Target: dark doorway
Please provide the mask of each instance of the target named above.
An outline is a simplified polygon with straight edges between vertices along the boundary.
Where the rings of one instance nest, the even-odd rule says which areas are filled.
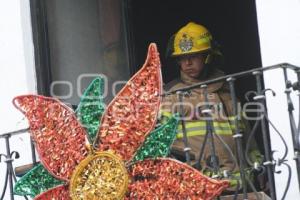
[[[164,84],[179,76],[179,68],[176,64],[173,59],[165,57],[168,40],[180,28],[191,21],[201,24],[208,28],[219,45],[224,56],[224,64],[218,67],[227,74],[235,73],[248,70],[262,66],[261,61],[260,49],[255,0],[234,0],[224,1],[212,0],[208,1],[194,0],[129,0],[129,19],[135,52],[135,60],[136,66],[132,66],[136,69],[142,66],[146,55],[147,47],[151,42],[157,43],[161,59]],[[246,101],[244,96],[247,91],[256,90],[256,85],[254,77],[245,77],[236,81],[237,95],[243,105]],[[258,146],[263,147],[261,140],[258,140]],[[252,121],[249,125],[253,126]]]
[[[151,42],[157,43],[161,56],[164,83],[166,83],[178,76],[178,69],[173,60],[165,57],[167,42],[171,35],[175,33],[179,28],[191,21],[202,24],[208,28],[217,42],[221,45],[221,49],[224,55],[224,65],[220,68],[228,74],[247,70],[261,66],[261,62],[259,41],[255,1],[251,0],[246,0],[242,1],[236,0],[224,1],[212,0],[208,1],[194,0],[130,0],[129,5],[130,10],[129,14],[132,27],[132,32],[134,40],[136,60],[136,67],[140,67],[144,61],[148,44]],[[238,84],[239,94],[242,94],[251,88],[251,82],[254,87],[254,80],[245,80]]]

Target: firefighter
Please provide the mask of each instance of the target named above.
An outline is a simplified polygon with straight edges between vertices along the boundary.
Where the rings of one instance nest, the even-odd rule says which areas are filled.
[[[205,88],[196,88],[182,94],[182,107],[180,108],[180,102],[178,93],[171,94],[164,97],[161,108],[162,120],[169,117],[173,113],[181,113],[186,130],[188,147],[184,144],[183,124],[178,125],[177,138],[172,146],[172,152],[177,157],[181,157],[185,155],[185,151],[189,151],[192,166],[197,166],[204,174],[212,176],[221,176],[229,172],[233,174],[239,170],[234,159],[238,157],[235,142],[233,136],[235,132],[232,102],[228,85],[225,81],[209,84]],[[171,48],[170,56],[176,60],[180,68],[180,78],[172,81],[165,86],[165,91],[170,91],[189,86],[226,75],[213,64],[214,59],[221,56],[221,52],[217,49],[210,33],[204,26],[191,22],[179,30],[170,40]],[[205,138],[210,128],[214,135],[213,141],[209,136],[205,143]],[[242,131],[246,129],[246,125],[240,120],[239,127]],[[259,152],[254,149],[252,153],[254,157],[259,156]],[[200,161],[200,151],[204,144],[202,159]],[[208,116],[205,111],[210,111]],[[205,96],[204,90],[208,91]],[[210,127],[207,126],[210,120]],[[216,174],[216,168],[219,172]],[[242,116],[235,116],[240,118]]]

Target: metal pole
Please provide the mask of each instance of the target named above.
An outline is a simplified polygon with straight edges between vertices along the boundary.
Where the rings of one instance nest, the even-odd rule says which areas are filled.
[[[4,196],[6,192],[7,186],[9,183],[10,195],[10,200],[14,200],[13,187],[13,181],[16,181],[16,179],[13,168],[12,162],[14,161],[13,156],[15,153],[15,159],[18,159],[19,157],[19,156],[18,152],[15,151],[11,152],[10,147],[9,140],[11,136],[17,135],[28,131],[30,129],[29,128],[23,129],[7,133],[0,135],[0,138],[4,138],[5,139],[6,149],[6,155],[2,154],[0,154],[0,160],[2,156],[6,159],[3,161],[6,163],[6,167],[7,167],[6,173],[4,181],[4,185],[3,190],[1,195],[0,200],[3,200]],[[27,200],[28,198],[25,196],[23,197]]]
[[[200,170],[202,169],[201,162],[203,158],[204,154],[205,147],[207,142],[208,136],[207,132],[206,132],[203,143],[202,144],[200,151],[198,160],[196,162],[196,167],[199,171]]]
[[[36,165],[37,163],[35,150],[35,146],[33,141],[31,137],[30,138],[30,144],[31,148],[32,158],[33,165]]]
[[[247,191],[247,187],[245,171],[244,154],[242,143],[242,139],[243,135],[241,133],[239,126],[238,116],[237,109],[237,100],[235,90],[235,85],[234,83],[235,79],[231,77],[227,79],[227,81],[229,84],[231,97],[233,109],[234,123],[235,128],[235,132],[233,136],[234,139],[236,144],[239,161],[240,174],[242,182],[243,192],[243,199],[248,199]]]
[[[293,113],[294,108],[292,100],[290,95],[291,91],[290,87],[292,87],[292,85],[289,85],[287,74],[287,71],[284,67],[284,76],[286,88],[285,93],[286,93],[288,108],[289,117],[291,129],[293,145],[294,149],[294,159],[296,163],[297,175],[298,181],[300,184],[300,150],[299,133],[300,129],[299,131],[300,120],[297,129]],[[297,73],[298,85],[300,82],[300,72],[298,69],[296,72]],[[300,104],[300,90],[298,90],[299,100],[299,106]],[[299,114],[300,116],[300,111]]]
[[[298,113],[299,111],[298,131],[296,132],[295,143],[294,147],[295,149],[295,153],[294,158],[296,162],[298,177],[297,175],[298,179],[299,186],[300,188],[300,70],[298,70],[296,71],[297,75],[297,83],[298,87],[297,87],[299,99],[299,108]]]
[[[7,163],[8,180],[9,184],[10,192],[10,199],[13,200],[14,200],[13,191],[13,173],[15,173],[11,170],[13,170],[12,164],[13,158],[12,160],[11,155],[9,141],[10,135],[8,135],[5,137],[6,149],[6,153],[7,153],[5,162]]]
[[[276,200],[275,185],[275,183],[273,173],[273,165],[271,153],[271,147],[269,141],[266,122],[264,117],[262,118],[261,119],[261,125],[263,140],[265,156],[265,162],[263,163],[266,167],[267,169],[267,173],[270,189],[270,195],[272,200]],[[253,72],[254,77],[255,75],[256,80],[257,92],[257,96],[256,100],[263,105],[264,111],[264,116],[269,116],[267,114],[267,110],[266,106],[265,97],[262,90],[261,79],[262,72],[258,71],[255,72]]]
[[[190,153],[191,148],[189,147],[187,134],[185,122],[184,117],[183,100],[183,93],[179,91],[177,93],[179,98],[180,108],[180,116],[182,128],[183,136],[183,140],[185,147],[184,149],[186,161],[188,165],[191,165],[190,155],[189,151]]]
[[[207,139],[209,139],[210,143],[210,152],[212,153],[211,157],[213,166],[214,175],[217,175],[219,170],[219,165],[218,158],[217,158],[215,146],[213,133],[214,131],[212,118],[211,120],[211,115],[212,111],[209,105],[208,94],[207,89],[207,85],[202,85],[201,88],[203,88],[204,97],[205,101],[205,109],[201,111],[207,119],[206,120],[206,129]]]
[[[287,69],[289,69],[296,70],[300,68],[298,67],[290,64],[284,63],[281,64],[273,65],[272,66],[255,68],[250,70],[236,73],[224,76],[219,77],[214,79],[212,79],[202,82],[194,84],[193,85],[180,88],[170,91],[164,93],[162,96],[165,96],[170,94],[174,94],[178,91],[185,92],[185,91],[189,91],[192,89],[201,87],[203,85],[207,85],[218,82],[226,80],[231,77],[238,78],[244,77],[252,74],[255,72],[262,72],[280,68]]]

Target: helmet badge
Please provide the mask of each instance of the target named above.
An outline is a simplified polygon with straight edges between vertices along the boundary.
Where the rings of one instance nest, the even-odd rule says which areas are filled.
[[[186,34],[183,34],[183,35],[179,42],[179,48],[180,48],[182,52],[186,52],[190,51],[193,47],[193,41],[191,37],[188,38]]]

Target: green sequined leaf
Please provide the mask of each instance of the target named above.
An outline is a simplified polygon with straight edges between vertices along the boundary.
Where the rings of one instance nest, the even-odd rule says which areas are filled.
[[[43,192],[56,186],[63,184],[63,181],[58,180],[51,175],[41,164],[38,164],[37,166],[32,169],[27,173],[19,180],[17,182],[14,187],[14,194],[23,196],[27,195],[33,197],[34,197]]]
[[[78,118],[81,123],[85,128],[87,131],[90,144],[93,144],[100,125],[100,118],[102,115],[104,111],[105,107],[105,105],[103,101],[104,83],[104,79],[102,78],[95,78],[91,83],[85,91],[78,106],[78,107],[75,112]]]
[[[170,148],[176,137],[178,122],[179,122],[178,115],[174,115],[163,125],[151,132],[145,140],[144,144],[140,147],[135,156],[133,160],[134,161],[143,160],[147,158],[151,158],[164,157],[168,156],[170,152]]]

